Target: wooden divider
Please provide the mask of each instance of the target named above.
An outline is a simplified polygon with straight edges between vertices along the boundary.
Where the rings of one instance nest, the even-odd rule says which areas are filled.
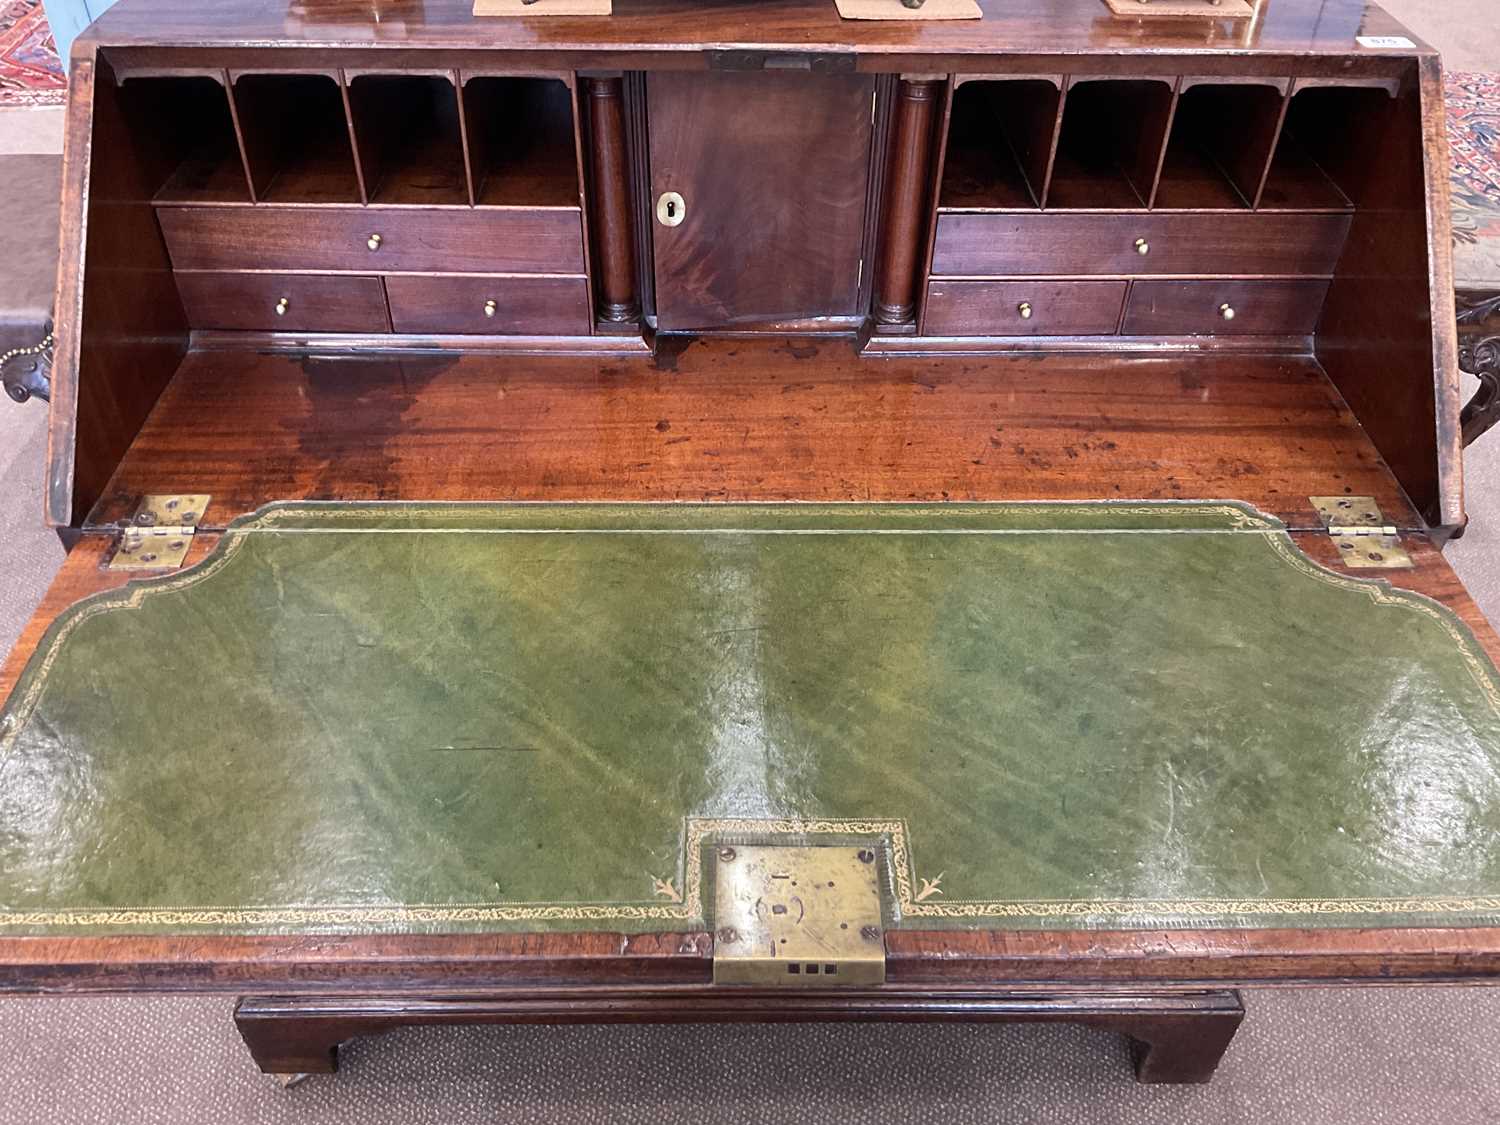
[[[302,71],[150,69],[130,71],[120,79],[121,103],[132,126],[132,144],[147,157],[154,203],[175,205],[230,204],[380,204],[434,207],[581,207],[579,147],[571,74],[469,74],[451,70],[348,70],[329,68]]]
[[[1358,156],[1339,148],[1335,110],[1301,106],[1300,98],[1338,103],[1344,113],[1367,112],[1382,92],[1393,96],[1393,82],[1383,79],[1318,79],[1207,75],[1163,76],[1031,75],[967,76],[956,81],[938,200],[940,210],[985,211],[1076,210],[1253,211],[1349,210],[1354,204],[1341,181],[1358,177]]]

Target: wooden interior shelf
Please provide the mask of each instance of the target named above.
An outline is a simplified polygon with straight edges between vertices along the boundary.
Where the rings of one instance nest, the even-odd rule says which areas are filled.
[[[1073,79],[1067,91],[1055,163],[1047,198],[1048,208],[1119,209],[1149,207],[1171,113],[1175,79]]]
[[[1033,209],[1042,206],[1055,141],[1061,94],[1061,78],[967,81],[955,89],[944,172],[939,202],[942,208]]]
[[[348,97],[368,201],[379,204],[465,205],[471,202],[466,171],[457,91],[452,74],[361,74],[348,76]]]
[[[1307,79],[1295,90],[1293,78],[1190,76],[1140,79],[1047,76],[964,80],[955,85],[938,206],[944,211],[1113,210],[1349,210],[1358,184],[1370,174],[1370,130],[1380,128],[1393,93],[1386,84]]]
[[[121,100],[133,144],[141,154],[142,167],[156,186],[154,200],[165,203],[248,203],[252,199],[225,86],[221,77],[206,75],[134,78],[122,83]]]
[[[1291,97],[1260,205],[1269,209],[1351,209],[1362,194],[1365,182],[1379,170],[1371,166],[1379,147],[1368,143],[1371,134],[1383,130],[1395,103],[1387,90],[1380,86],[1314,86],[1296,90]]]
[[[1178,98],[1154,204],[1161,209],[1241,209],[1255,206],[1275,142],[1289,82],[1283,80],[1259,84],[1230,83],[1209,79],[1185,79]]]
[[[245,73],[235,76],[233,91],[257,202],[288,203],[359,203],[363,200],[350,137],[342,88],[334,74],[277,74]]]
[[[464,83],[463,97],[476,204],[483,206],[579,206],[580,194],[572,92],[562,80],[542,78],[469,76]]]

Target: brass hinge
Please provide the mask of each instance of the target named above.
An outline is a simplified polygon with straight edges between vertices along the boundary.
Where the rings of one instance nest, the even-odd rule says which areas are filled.
[[[211,498],[203,494],[162,494],[144,496],[130,522],[123,530],[121,539],[109,564],[109,570],[132,571],[176,569],[182,565],[193,543],[196,531]]]
[[[714,983],[786,987],[826,987],[881,984],[885,979],[885,952],[879,850],[876,846],[758,846],[734,844],[715,848]]]
[[[1366,496],[1309,497],[1339,554],[1341,564],[1351,568],[1409,568],[1413,566],[1410,556],[1400,545],[1398,528],[1387,523],[1373,498]]]

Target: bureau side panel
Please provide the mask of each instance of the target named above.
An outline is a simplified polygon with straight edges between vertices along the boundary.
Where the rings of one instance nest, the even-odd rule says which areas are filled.
[[[149,200],[151,184],[127,135],[120,90],[107,61],[83,50],[74,63],[67,120],[56,331],[58,339],[50,424],[46,521],[53,526],[77,525],[94,504],[186,351],[187,330],[168,259]]]
[[[1384,113],[1353,115],[1346,123],[1349,152],[1360,154],[1340,176],[1355,205],[1349,237],[1336,268],[1316,338],[1316,356],[1420,513],[1434,527],[1462,523],[1461,481],[1456,442],[1456,376],[1445,373],[1457,367],[1453,341],[1451,265],[1440,265],[1450,251],[1434,247],[1450,237],[1445,207],[1432,180],[1447,178],[1445,150],[1423,141],[1426,135],[1443,129],[1441,99],[1424,101],[1416,65]]]

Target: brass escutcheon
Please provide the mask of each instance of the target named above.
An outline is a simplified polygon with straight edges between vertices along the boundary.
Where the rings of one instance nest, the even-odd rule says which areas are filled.
[[[663,225],[669,227],[674,227],[680,224],[685,217],[685,202],[682,196],[673,190],[662,194],[657,201],[656,212],[658,221]]]

